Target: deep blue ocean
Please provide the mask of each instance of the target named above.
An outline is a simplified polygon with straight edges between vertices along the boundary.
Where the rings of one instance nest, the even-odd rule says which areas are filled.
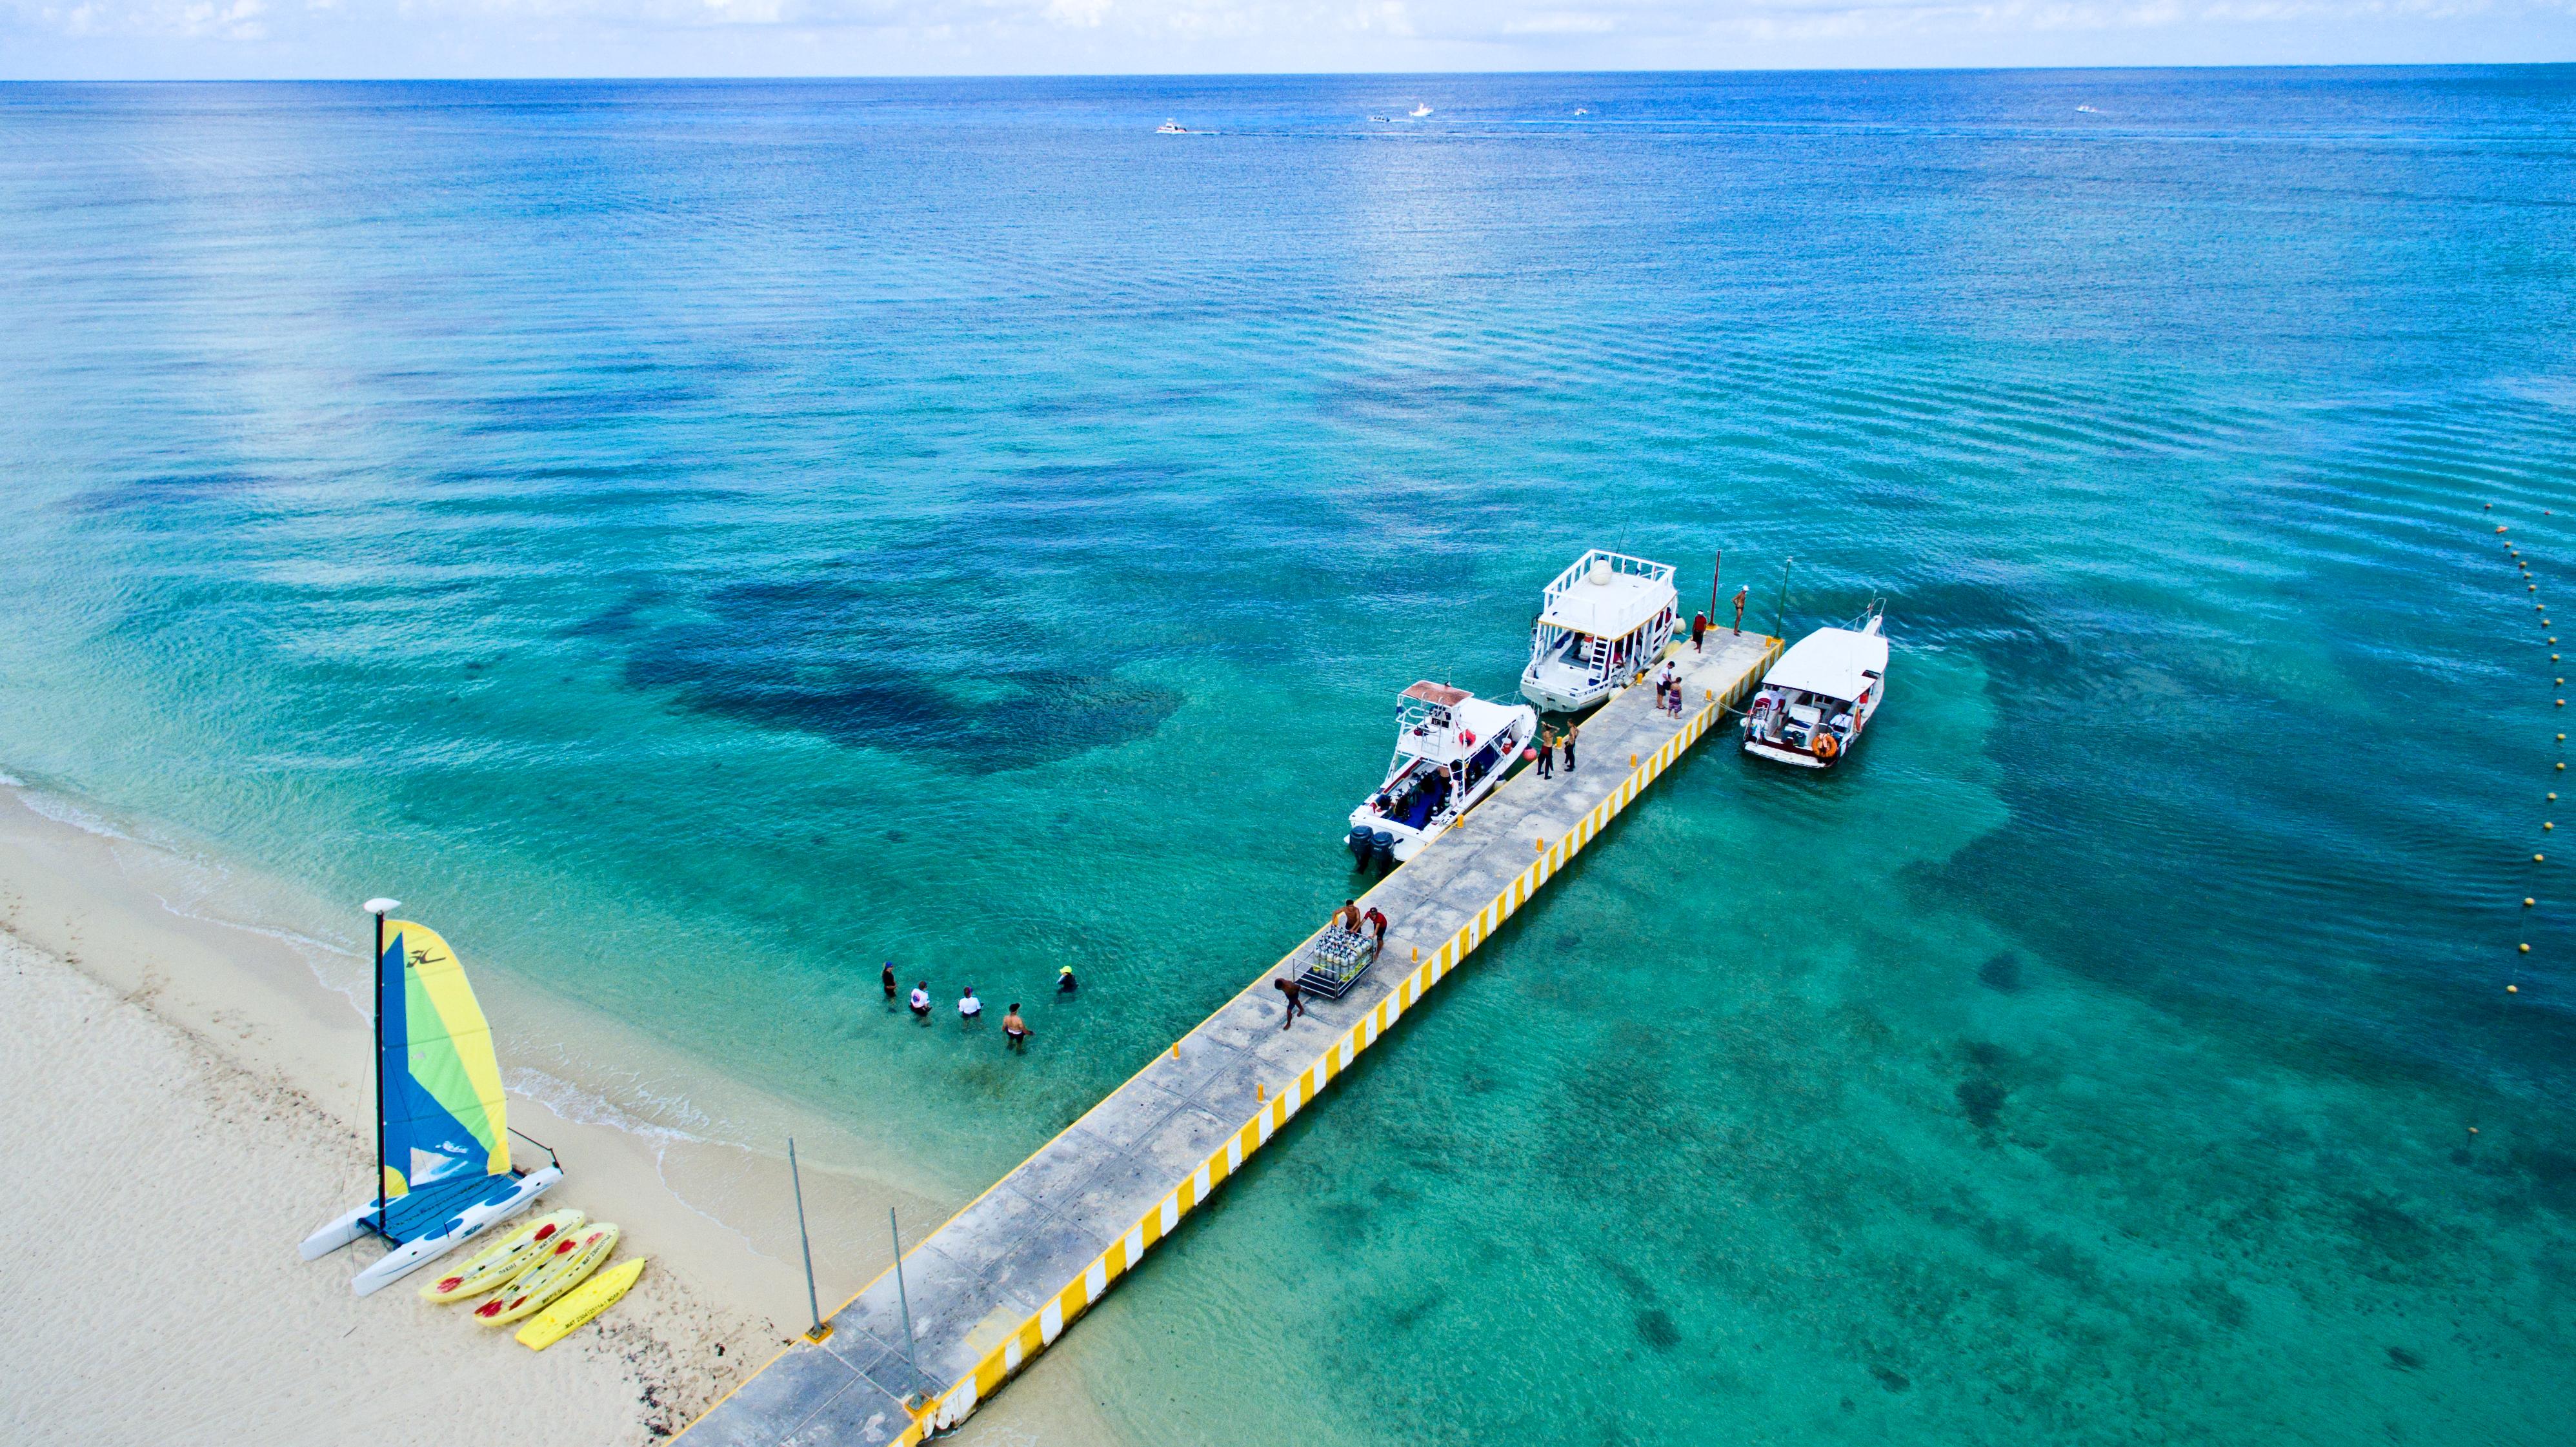
[[[341,899],[394,891],[492,977],[841,1123],[877,1168],[963,1202],[1274,959],[1349,891],[1342,818],[1384,767],[1395,691],[1424,675],[1509,694],[1541,585],[1587,545],[1655,556],[1799,631],[1887,600],[1889,701],[1850,766],[1816,779],[1705,747],[1062,1345],[1134,1443],[2563,1443],[2576,1394],[2576,877],[2548,845],[2567,722],[2555,630],[2576,554],[2576,68],[1683,75],[783,83],[0,87],[0,771]],[[1026,1059],[885,1013],[874,980],[885,959],[942,991],[1035,1001]],[[642,1081],[519,1018],[502,1049],[678,1122],[686,1080]],[[769,1150],[763,1121],[687,1118]]]

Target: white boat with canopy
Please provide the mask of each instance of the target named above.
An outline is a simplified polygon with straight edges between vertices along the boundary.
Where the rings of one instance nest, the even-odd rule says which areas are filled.
[[[1580,712],[1637,680],[1659,658],[1674,634],[1679,611],[1672,566],[1598,549],[1589,550],[1544,589],[1542,613],[1534,626],[1530,659],[1521,682],[1522,695],[1542,708],[1562,712]]]
[[[380,1180],[378,1194],[313,1233],[302,1243],[301,1256],[310,1261],[373,1233],[385,1239],[389,1250],[352,1279],[355,1294],[367,1295],[524,1208],[563,1177],[558,1160],[530,1171],[512,1165],[505,1099],[489,1025],[454,953],[435,932],[415,923],[385,918],[399,901],[370,900],[377,935],[376,1060]]]
[[[1744,716],[1744,749],[1748,754],[1804,768],[1830,768],[1848,754],[1882,702],[1889,645],[1882,632],[1882,607],[1876,603],[1845,627],[1819,629],[1793,646],[1770,668]]]
[[[1398,705],[1396,750],[1382,785],[1350,815],[1351,829],[1346,841],[1362,868],[1374,862],[1382,868],[1412,858],[1423,845],[1450,827],[1500,782],[1513,758],[1535,737],[1538,713],[1527,706],[1480,699],[1464,690],[1423,680],[1403,691]]]

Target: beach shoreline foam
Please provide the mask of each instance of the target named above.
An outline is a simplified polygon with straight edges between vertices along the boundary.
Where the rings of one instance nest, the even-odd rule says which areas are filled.
[[[13,782],[0,790],[0,986],[10,994],[0,1152],[31,1184],[0,1206],[0,1228],[41,1245],[35,1293],[89,1303],[75,1331],[50,1314],[15,1314],[0,1339],[31,1374],[9,1408],[10,1441],[112,1441],[179,1428],[198,1441],[454,1443],[453,1403],[545,1415],[553,1441],[623,1443],[666,1439],[780,1348],[803,1319],[805,1295],[783,1160],[658,1122],[668,1105],[621,1101],[601,1084],[503,1060],[514,1126],[562,1154],[569,1175],[545,1201],[618,1221],[652,1268],[602,1324],[537,1355],[416,1298],[414,1279],[362,1300],[346,1284],[377,1253],[366,1243],[307,1264],[294,1244],[366,1188],[367,1018],[336,974],[361,968],[358,957],[297,926],[218,917],[293,889],[165,846],[93,807]],[[830,1164],[840,1147],[827,1122],[806,1120],[805,1193],[827,1312],[882,1264],[858,1248],[881,1234],[889,1205],[929,1227],[959,1203]],[[994,1441],[1084,1443],[1110,1440],[1078,1370],[1065,1369],[972,1435]],[[556,1042],[564,1059],[639,1047],[602,1021],[585,1037]],[[526,993],[489,969],[476,980],[487,1001]],[[230,910],[207,909],[212,892],[238,885]]]

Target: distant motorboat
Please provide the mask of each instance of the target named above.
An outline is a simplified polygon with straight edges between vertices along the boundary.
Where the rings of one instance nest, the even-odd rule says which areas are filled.
[[[2075,109],[2080,113],[2095,114],[2099,113],[2097,109],[2089,104],[2079,104]]]
[[[1574,115],[1579,117],[1591,114],[1587,108],[1577,107],[1574,112]]]
[[[1417,119],[1428,117],[1434,113],[1433,108],[1427,105],[1418,103],[1416,107],[1407,114],[1412,118]]]
[[[1156,129],[1156,134],[1175,135],[1181,135],[1192,134],[1189,130],[1181,125],[1174,119],[1168,119]]]

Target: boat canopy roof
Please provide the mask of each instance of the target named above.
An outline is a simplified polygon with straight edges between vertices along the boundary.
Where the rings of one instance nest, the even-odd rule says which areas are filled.
[[[1617,571],[1606,565],[1589,568],[1583,576],[1553,591],[1540,618],[1541,625],[1562,628],[1597,637],[1620,637],[1642,627],[1676,602],[1669,567],[1661,570],[1660,575]]]
[[[1450,697],[1434,701],[1449,712],[1445,726],[1433,727],[1429,719],[1418,714],[1404,718],[1398,741],[1398,752],[1442,763],[1469,757],[1485,747],[1517,717],[1525,716],[1534,721],[1536,713],[1525,706],[1478,698],[1464,691],[1419,683],[1416,688],[1432,688]],[[1405,698],[1419,698],[1413,689],[1406,690]],[[1462,734],[1471,737],[1473,742],[1462,741]]]
[[[1472,694],[1465,690],[1426,681],[1418,681],[1403,691],[1402,697],[1417,700],[1444,707],[1452,707],[1471,698]]]
[[[1803,690],[1846,702],[1854,701],[1883,674],[1889,657],[1889,644],[1882,634],[1835,628],[1817,630],[1790,648],[1763,678],[1764,687]]]

